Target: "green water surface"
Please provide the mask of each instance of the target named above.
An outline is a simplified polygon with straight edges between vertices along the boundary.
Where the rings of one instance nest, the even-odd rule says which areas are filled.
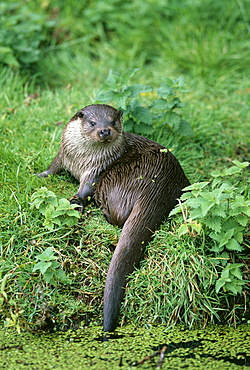
[[[197,330],[187,330],[181,327],[169,328],[165,326],[150,326],[146,328],[139,328],[131,326],[125,326],[117,331],[117,336],[103,342],[101,327],[89,327],[73,331],[45,334],[34,334],[26,332],[19,334],[13,330],[0,330],[0,369],[40,369],[44,370],[49,369],[98,369],[102,370],[109,369],[129,369],[133,368],[144,369],[227,369],[246,369],[250,367],[250,325],[241,325],[237,328],[222,326],[212,326]],[[161,355],[158,354],[150,359],[145,359],[164,347],[165,349],[165,356],[161,367],[156,367]],[[145,358],[142,364],[137,363]]]

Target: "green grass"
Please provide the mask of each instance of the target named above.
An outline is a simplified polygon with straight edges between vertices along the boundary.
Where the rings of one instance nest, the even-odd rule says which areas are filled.
[[[211,180],[211,171],[231,166],[232,160],[249,161],[250,135],[249,42],[249,23],[250,17],[249,0],[230,0],[226,3],[208,0],[170,2],[147,3],[138,0],[132,4],[122,2],[113,0],[109,5],[109,13],[98,0],[97,6],[53,0],[47,7],[32,10],[52,17],[54,7],[58,6],[60,17],[55,17],[57,34],[47,35],[48,42],[41,46],[41,56],[36,63],[16,69],[2,64],[0,68],[0,104],[1,108],[0,129],[2,144],[0,148],[0,207],[1,227],[0,254],[1,278],[5,277],[0,294],[2,321],[12,326],[35,329],[47,326],[51,319],[57,328],[74,327],[80,321],[102,324],[102,299],[106,273],[112,253],[112,246],[117,243],[120,231],[106,223],[99,210],[92,207],[87,209],[77,226],[49,231],[43,227],[43,221],[38,212],[30,207],[32,193],[44,185],[60,197],[70,198],[78,184],[66,173],[45,179],[37,178],[34,173],[45,170],[57,152],[63,127],[78,109],[93,102],[97,93],[105,82],[110,69],[122,73],[132,68],[141,68],[131,80],[131,84],[150,84],[156,89],[165,76],[174,79],[184,75],[188,92],[178,95],[186,105],[182,110],[182,117],[191,123],[194,135],[187,138],[171,133],[160,138],[161,143],[172,149],[181,163],[191,182]],[[149,247],[140,269],[135,271],[129,281],[121,314],[122,322],[135,321],[139,323],[158,322],[168,323],[183,322],[188,325],[227,320],[233,322],[244,313],[244,300],[226,293],[216,294],[214,290],[214,280],[218,274],[206,250],[199,242],[177,237],[176,229],[181,221],[173,217],[172,224],[164,224]],[[58,284],[54,286],[46,283],[41,274],[32,271],[36,258],[48,247],[53,247],[63,269],[73,282],[69,285]],[[249,272],[246,266],[244,278],[249,281]],[[245,247],[249,249],[249,238],[246,234]],[[27,6],[34,7],[30,1]]]

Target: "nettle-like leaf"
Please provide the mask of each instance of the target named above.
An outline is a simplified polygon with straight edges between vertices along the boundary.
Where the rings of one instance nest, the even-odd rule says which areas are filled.
[[[224,279],[221,278],[217,280],[215,286],[216,291],[217,293],[219,292],[221,288],[225,286],[227,282],[231,282],[231,279],[230,278]]]
[[[184,91],[182,87],[184,83],[182,79],[174,81],[166,78],[158,89],[155,92],[150,85],[144,85],[140,84],[128,85],[128,80],[139,69],[135,69],[127,73],[119,74],[110,70],[106,83],[96,96],[95,103],[111,103],[124,110],[124,115],[125,127],[133,132],[151,136],[158,127],[161,135],[167,131],[177,132],[182,135],[192,135],[192,126],[185,120],[183,120],[179,112],[173,111],[177,108],[182,108],[184,105],[176,95],[176,91]],[[152,99],[148,107],[140,105],[137,100],[146,96]],[[127,119],[131,121],[131,117],[136,121],[134,126],[130,121],[126,123]],[[136,124],[143,123],[146,124],[139,129]]]
[[[57,217],[61,215],[65,215],[66,212],[68,214],[69,210],[70,212],[72,211],[74,216],[76,217],[80,217],[79,212],[77,212],[74,208],[78,206],[76,205],[70,204],[70,202],[66,199],[62,198],[58,200],[59,205],[58,206],[53,213],[53,217]]]
[[[159,97],[166,99],[170,96],[173,96],[174,94],[174,88],[170,85],[172,85],[172,82],[169,78],[168,82],[165,82],[160,85],[160,88],[157,89],[157,93]]]
[[[42,275],[47,283],[54,284],[56,285],[58,281],[65,283],[70,283],[70,280],[62,269],[60,263],[56,260],[59,258],[55,256],[52,247],[48,247],[44,252],[37,256],[36,255],[36,259],[40,261],[33,266],[33,272],[39,270]]]
[[[225,232],[224,229],[222,232],[218,233],[210,233],[210,237],[219,243],[219,247],[221,247],[227,244],[229,240],[233,237],[234,231],[234,229],[230,229]]]
[[[216,285],[216,290],[218,293],[222,286],[225,291],[230,291],[235,294],[240,293],[242,292],[242,288],[245,283],[244,283],[242,275],[241,267],[243,267],[243,264],[237,263],[234,264],[228,263],[221,273],[221,277],[217,280]]]
[[[107,79],[107,84],[108,84],[110,88],[114,89],[118,87],[117,86],[119,87],[119,85],[125,85],[128,81],[129,79],[133,77],[135,73],[139,70],[139,68],[136,68],[129,70],[121,74],[118,73],[112,70],[109,71]]]
[[[35,207],[36,208],[44,215],[45,214],[45,210],[48,205],[53,205],[51,206],[57,207],[58,203],[56,195],[51,191],[50,191],[45,187],[41,187],[40,189],[35,192],[31,195],[31,199],[32,203],[31,204],[31,208]]]
[[[112,91],[108,90],[107,91],[103,90],[101,91],[99,91],[96,97],[95,102],[98,103],[107,103],[113,100],[113,99],[115,95],[116,94]]]
[[[181,199],[184,200],[188,200],[187,204],[188,206],[190,201],[194,200],[194,202],[193,204],[196,204],[196,199],[195,201],[194,198],[198,198],[202,192],[202,189],[206,187],[211,182],[201,182],[197,183],[193,183],[193,184],[186,187],[185,188],[185,193],[183,194]],[[191,204],[190,206],[192,207]]]
[[[152,87],[148,85],[135,84],[137,85],[132,85],[127,87],[127,89],[130,93],[129,97],[132,98],[134,98],[138,96],[143,93],[150,92],[152,91]]]
[[[231,204],[230,215],[239,217],[237,216],[243,215],[241,216],[247,215],[245,216],[250,217],[250,200],[246,200],[242,195],[237,195],[234,200]]]
[[[243,250],[243,247],[239,244],[235,238],[231,238],[225,245],[227,249],[227,250],[232,251],[239,251],[239,252]]]
[[[209,227],[211,229],[217,233],[221,232],[221,226],[222,222],[221,217],[217,216],[210,216],[204,220],[205,225]]]
[[[152,134],[153,130],[153,127],[145,123],[139,123],[141,124],[136,124],[133,126],[133,130],[136,134],[141,135],[142,133],[146,135],[148,134],[148,135]]]
[[[170,127],[176,131],[178,131],[180,127],[180,121],[181,121],[180,117],[177,113],[173,112],[166,112],[165,115],[166,124]]]
[[[76,205],[72,205],[68,200],[63,198],[59,199],[56,196],[53,192],[47,190],[47,188],[42,188],[34,193],[31,198],[32,198],[33,202],[30,207],[36,206],[40,212],[45,218],[43,225],[49,230],[53,230],[54,226],[56,225],[60,227],[65,225],[68,226],[72,226],[77,223],[77,221],[81,216],[79,212],[74,209],[78,206]]]
[[[148,124],[152,124],[152,116],[150,112],[147,108],[140,106],[136,106],[131,113],[134,118],[140,121]]]
[[[165,99],[161,98],[160,99],[156,99],[151,103],[150,108],[153,110],[166,110],[167,108],[167,103]]]
[[[241,162],[237,160],[235,160],[231,162],[241,169],[247,168],[250,164],[250,162],[246,161],[245,162]]]
[[[249,221],[249,216],[247,215],[242,214],[238,214],[237,217],[237,221],[240,225],[244,227],[248,225]]]
[[[220,217],[222,219],[227,217],[227,213],[226,211],[228,208],[228,206],[226,202],[221,202],[217,205],[213,205],[212,212],[212,217]]]

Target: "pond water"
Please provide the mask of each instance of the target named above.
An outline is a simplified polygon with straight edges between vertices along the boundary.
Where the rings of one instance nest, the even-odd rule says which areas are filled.
[[[0,331],[0,369],[16,370],[23,369],[41,370],[54,369],[66,370],[73,369],[97,369],[102,370],[109,369],[176,369],[248,369],[250,365],[250,325],[245,324],[236,328],[223,326],[209,326],[204,329],[188,330],[182,327],[151,326],[140,328],[129,325],[119,329],[116,336],[103,341],[101,327],[91,327],[79,329],[75,331],[61,332],[46,334],[41,334],[25,332],[20,334],[9,329]]]

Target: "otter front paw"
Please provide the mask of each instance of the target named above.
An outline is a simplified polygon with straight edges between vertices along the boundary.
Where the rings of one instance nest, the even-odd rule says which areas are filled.
[[[70,201],[70,205],[71,204],[77,205],[78,206],[74,208],[79,211],[81,213],[83,213],[84,209],[85,203],[84,199],[80,198],[76,196],[74,196],[68,201]]]

